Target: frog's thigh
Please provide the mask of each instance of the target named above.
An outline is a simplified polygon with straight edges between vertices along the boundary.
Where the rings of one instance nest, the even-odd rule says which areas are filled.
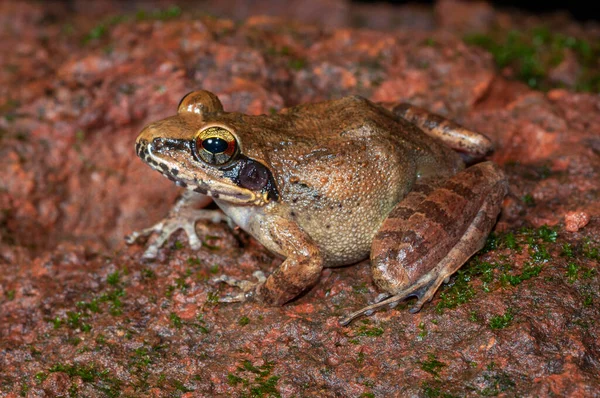
[[[409,292],[406,296],[416,295],[421,299],[419,305],[430,299],[445,278],[449,276],[464,264],[469,257],[482,248],[501,208],[502,201],[507,192],[508,187],[503,172],[492,162],[485,162],[473,166],[455,175],[428,193],[420,192],[413,193],[400,202],[381,226],[373,242],[371,256],[373,277],[377,285],[383,290],[391,294],[397,294],[414,285],[415,290]]]
[[[296,297],[303,291],[317,282],[323,267],[323,258],[317,246],[307,234],[294,222],[277,217],[269,226],[269,233],[275,244],[279,246],[286,259],[267,279],[264,284],[258,287],[257,292],[259,300],[272,305],[282,305]]]
[[[395,115],[408,121],[417,126],[428,135],[440,140],[449,147],[458,152],[463,158],[468,163],[481,159],[493,149],[493,144],[486,136],[472,131],[451,120],[445,118],[436,114],[431,113],[421,108],[405,103],[401,103],[393,108],[392,111]]]

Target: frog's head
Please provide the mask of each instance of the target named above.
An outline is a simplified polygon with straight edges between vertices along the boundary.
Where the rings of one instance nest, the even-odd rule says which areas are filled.
[[[260,206],[279,198],[272,174],[264,164],[245,155],[243,143],[226,116],[221,103],[215,95],[206,91],[195,91],[186,95],[180,102],[177,115],[152,123],[144,128],[136,140],[136,151],[139,157],[154,169],[160,172],[178,185],[197,192],[232,203]]]

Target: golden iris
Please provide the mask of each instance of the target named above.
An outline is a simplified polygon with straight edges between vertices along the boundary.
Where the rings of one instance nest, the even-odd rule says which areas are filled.
[[[228,162],[236,155],[238,147],[236,139],[229,131],[224,128],[216,126],[212,126],[200,131],[196,139],[196,151],[199,158],[205,162],[212,165],[222,165]]]

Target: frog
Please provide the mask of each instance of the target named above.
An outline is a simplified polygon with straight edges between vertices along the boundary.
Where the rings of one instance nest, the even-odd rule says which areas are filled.
[[[293,106],[271,114],[253,115],[225,111],[218,97],[207,90],[196,90],[182,97],[175,115],[150,123],[138,135],[135,145],[137,154],[146,164],[185,189],[165,219],[126,238],[129,244],[149,238],[143,257],[152,260],[170,236],[181,229],[186,233],[192,250],[202,247],[195,225],[224,222],[239,227],[284,261],[269,275],[256,271],[253,279],[240,280],[224,275],[214,279],[240,289],[218,300],[224,302],[256,301],[269,305],[282,306],[317,284],[323,268],[347,266],[370,258],[372,280],[381,292],[372,304],[350,314],[340,320],[344,326],[360,315],[369,315],[383,306],[393,307],[410,296],[417,299],[410,312],[418,312],[465,262],[482,248],[497,219],[508,191],[507,179],[499,166],[485,158],[494,149],[490,139],[451,120],[407,103],[376,103],[358,95]],[[219,209],[204,209],[212,200]]]

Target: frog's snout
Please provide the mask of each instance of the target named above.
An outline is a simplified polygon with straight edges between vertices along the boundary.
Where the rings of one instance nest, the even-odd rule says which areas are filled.
[[[149,156],[148,148],[148,144],[146,140],[139,141],[141,140],[136,140],[135,149],[137,156],[141,158],[143,160],[145,160],[147,156]]]

